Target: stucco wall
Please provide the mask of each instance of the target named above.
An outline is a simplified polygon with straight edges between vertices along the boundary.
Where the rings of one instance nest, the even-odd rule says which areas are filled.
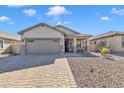
[[[24,38],[63,38],[63,35],[59,32],[55,31],[55,30],[50,28],[46,26],[39,26],[37,27],[32,29],[25,32],[23,35]]]
[[[18,40],[18,42],[13,40],[3,39],[1,39],[5,41],[3,41],[4,43],[3,44],[3,48],[0,49],[0,53],[18,53],[16,52],[20,49],[17,50],[17,45],[19,42]]]
[[[68,35],[72,34],[70,35],[77,34],[75,33],[62,27],[57,27],[55,28],[61,31],[62,31]]]
[[[53,38],[57,39],[57,37],[60,41],[60,53],[64,53],[65,52],[64,41],[64,34],[61,33],[53,29],[46,26],[40,26],[36,27],[23,33],[24,34],[20,37],[25,40],[25,39],[30,38],[38,39],[36,38],[43,39],[55,39]],[[25,53],[26,53],[26,42],[22,44],[23,46],[23,48],[21,48],[22,54]]]
[[[6,40],[4,39],[3,43],[4,41],[3,46],[4,47],[0,49],[0,53],[9,53],[13,50],[10,49],[12,49],[11,47],[12,41],[10,40]]]
[[[16,41],[15,44],[12,45],[12,49],[13,53],[18,54],[20,54],[20,42],[18,41]]]
[[[113,41],[113,48],[115,51],[124,52],[124,47],[122,47],[122,37],[124,37],[124,36],[119,36],[115,37],[115,39]]]
[[[119,36],[114,36],[100,39],[91,41],[89,42],[96,42],[96,45],[92,43],[91,45],[90,43],[90,47],[91,51],[96,51],[97,49],[97,47],[98,43],[102,41],[102,40],[106,40],[107,42],[108,44],[109,42],[109,46],[111,50],[111,51],[116,52],[124,52],[124,47],[122,47],[122,43],[121,38],[124,36],[121,36],[117,35]]]

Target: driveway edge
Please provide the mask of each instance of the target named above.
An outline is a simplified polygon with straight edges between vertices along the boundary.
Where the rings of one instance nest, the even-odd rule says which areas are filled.
[[[69,80],[70,80],[71,88],[77,88],[77,86],[73,75],[70,67],[66,58],[63,58],[63,60],[64,60],[66,64],[66,68],[67,68]]]

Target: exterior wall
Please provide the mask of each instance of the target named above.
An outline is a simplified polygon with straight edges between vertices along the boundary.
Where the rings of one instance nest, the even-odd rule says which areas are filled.
[[[111,48],[109,49],[113,52],[124,52],[124,47],[122,47],[122,43],[121,38],[122,37],[124,36],[115,35],[117,36],[113,36],[109,37],[96,40],[94,40],[90,41],[90,50],[93,51],[97,51],[98,50],[97,46],[99,43],[100,42],[104,40],[106,40],[108,48],[109,47]],[[95,41],[96,43],[97,44],[94,43]]]
[[[77,42],[75,41],[77,41],[75,37],[74,40],[74,53],[77,52]]]
[[[65,52],[64,41],[64,34],[61,33],[57,31],[46,26],[40,26],[35,28],[34,28],[28,31],[24,32],[22,36],[21,37],[24,41],[21,45],[21,54],[25,54],[24,55],[26,54],[26,49],[27,51],[26,47],[26,43],[29,43],[25,41],[27,40],[26,39],[30,38],[34,39],[32,38],[37,39],[37,38],[42,39],[58,39],[56,38],[60,39],[60,53],[64,53]]]
[[[96,40],[92,40],[94,41],[90,41],[90,51],[94,52],[97,51],[97,45],[95,44]]]
[[[62,27],[57,27],[55,28],[61,31],[62,31],[68,35],[71,35],[69,34],[74,35],[77,34],[73,32]]]
[[[122,39],[121,41],[122,37],[124,37],[124,36],[117,36],[116,35],[115,40],[114,38],[112,43],[113,45],[113,50],[115,50],[115,52],[124,52],[124,47],[122,47]]]
[[[87,41],[87,51],[90,51],[90,38],[88,36]]]
[[[60,53],[65,53],[65,41],[64,37],[60,39]]]
[[[16,47],[17,41],[11,40],[3,39],[3,48],[0,49],[0,53],[2,54],[3,52],[3,54],[10,53],[17,53],[17,51]]]
[[[3,39],[3,48],[0,49],[0,53],[9,53],[13,51],[11,50],[12,48],[11,49],[12,41],[10,40]]]
[[[68,51],[71,52],[77,52],[86,51],[90,51],[90,46],[89,41],[90,43],[89,38],[90,37],[84,38],[86,37],[82,38],[84,37],[65,37],[65,38],[68,42],[68,47],[69,47]],[[70,44],[71,41],[71,46]]]
[[[63,38],[63,35],[59,32],[55,31],[55,30],[50,28],[46,26],[41,27],[43,26],[39,26],[37,27],[25,32],[23,35],[24,38]]]
[[[57,27],[55,28],[59,30],[57,31],[56,30],[49,28],[51,27],[43,26],[39,26],[34,28],[33,28],[29,30],[28,30],[21,35],[21,37],[23,41],[21,44],[21,54],[25,55],[27,50],[27,39],[57,39],[57,37],[60,41],[60,53],[64,53],[65,51],[65,39],[66,39],[68,38],[63,36],[65,35],[61,33],[62,32],[58,32],[60,30],[64,32],[65,34],[66,32],[66,35],[73,35],[78,34],[62,27]],[[70,41],[72,46],[69,50],[70,51],[72,50],[73,52],[77,52],[77,40],[75,40],[81,38],[79,37],[71,37],[72,41]],[[87,40],[88,50],[89,48],[89,37]],[[85,40],[84,42],[83,40],[82,45],[82,46],[86,45],[84,44]],[[83,39],[86,37],[80,37]]]
[[[20,42],[18,41],[16,41],[15,44],[12,45],[12,50],[14,54],[20,54]]]

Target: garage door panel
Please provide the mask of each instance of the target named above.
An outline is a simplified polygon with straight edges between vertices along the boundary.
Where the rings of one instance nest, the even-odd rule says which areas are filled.
[[[59,40],[36,40],[33,42],[28,42],[27,45],[27,53],[30,54],[42,54],[55,53],[59,53]]]

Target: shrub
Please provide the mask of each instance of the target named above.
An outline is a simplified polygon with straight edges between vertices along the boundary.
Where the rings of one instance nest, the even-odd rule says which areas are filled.
[[[98,46],[97,46],[99,51],[101,51],[102,48],[106,48],[107,46],[106,47],[106,42],[103,41],[99,43]]]
[[[100,51],[102,55],[107,55],[105,54],[109,53],[109,49],[105,47],[104,47],[100,49]]]

